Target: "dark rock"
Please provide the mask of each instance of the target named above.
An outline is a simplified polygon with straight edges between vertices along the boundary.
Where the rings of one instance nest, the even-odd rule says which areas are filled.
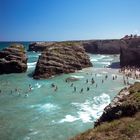
[[[120,55],[120,66],[122,67],[127,66],[131,66],[140,67],[140,48],[136,48],[132,47],[134,48],[130,48],[124,49],[122,47]]]
[[[92,41],[84,43],[83,44],[84,47],[86,52],[96,54],[119,54],[120,52],[120,48],[126,48],[126,42],[122,40],[94,40],[96,41]]]
[[[29,51],[42,52],[43,51],[50,45],[54,43],[55,42],[33,42],[35,43],[31,43],[29,46],[28,52]]]
[[[67,82],[74,82],[79,80],[79,78],[71,77],[69,77],[64,80]]]
[[[10,46],[11,47],[6,48],[1,51],[0,52],[0,74],[18,73],[26,72],[27,68],[27,57],[25,53],[24,46],[20,44],[14,44]]]
[[[132,116],[139,111],[140,111],[140,100],[139,96],[140,93],[138,93],[140,89],[140,83],[138,82],[135,83],[135,84],[131,86],[127,89],[128,88],[125,88],[122,90],[120,92],[107,107],[106,106],[102,115],[95,123],[95,127],[105,122],[108,122],[113,120],[118,119],[122,117],[128,116]]]
[[[92,66],[92,65],[87,54],[86,54],[84,49],[81,47],[77,45],[74,46],[69,44],[70,45],[63,43],[55,43],[55,44],[48,46],[44,52],[42,52],[42,54],[39,58],[33,77],[36,79],[44,78],[48,78],[54,75],[56,75],[64,73],[71,73],[77,71],[75,70],[80,70],[83,68],[89,67]]]
[[[33,43],[29,45],[29,50],[27,51],[41,51],[41,52],[45,50],[48,46],[55,44],[63,44],[61,43],[65,44],[65,46],[73,45],[74,46],[76,44],[84,48],[86,52],[94,54],[120,54],[120,50],[121,48],[125,48],[140,47],[140,37],[136,37],[138,38],[128,38],[116,39],[100,40],[91,40],[71,41],[55,42],[39,42]]]

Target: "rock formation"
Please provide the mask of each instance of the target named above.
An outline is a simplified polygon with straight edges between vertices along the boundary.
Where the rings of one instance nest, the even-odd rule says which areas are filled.
[[[92,66],[92,65],[87,54],[85,52],[83,48],[75,44],[73,47],[73,44],[61,43],[54,43],[56,44],[52,44],[46,48],[46,49],[39,58],[33,77],[36,79],[44,78],[48,78],[52,76],[64,73],[71,73],[77,71],[75,70],[80,70],[83,68],[89,67]]]
[[[33,42],[35,43],[31,43],[29,46],[28,52],[29,51],[42,52],[43,51],[50,45],[54,43],[55,42]]]
[[[138,82],[136,82],[136,83],[128,88],[123,89],[114,99],[104,110],[104,111],[102,115],[97,121],[94,128],[87,131],[81,134],[80,134],[70,140],[110,140],[108,139],[115,140],[121,140],[125,139],[134,140],[138,140],[140,137],[140,92],[140,83]]]
[[[140,92],[140,83],[136,82],[138,83],[136,83],[132,86],[129,87],[129,89],[125,88],[122,90],[120,92],[107,107],[106,106],[102,115],[97,121],[96,123],[95,121],[95,127],[103,123],[103,122],[110,121],[115,120],[113,119],[118,119],[125,116],[132,116],[139,111],[140,111],[140,100],[135,98],[138,96],[140,96],[140,93],[136,93],[139,92]]]
[[[121,67],[128,66],[133,66],[140,67],[140,37],[136,37],[138,38],[125,38],[123,39],[126,43],[127,48],[121,48],[120,53],[120,65]]]
[[[126,47],[126,42],[122,40],[118,40],[120,39],[116,40],[96,40],[83,43],[83,47],[84,47],[86,52],[96,54],[119,54],[120,52],[120,48],[126,48],[127,46]]]
[[[28,51],[37,51],[35,52],[41,51],[41,52],[45,50],[50,44],[56,44],[54,43],[58,44],[60,43],[70,44],[68,43],[72,44],[76,44],[75,43],[84,48],[86,52],[96,54],[119,54],[120,52],[120,48],[123,47],[125,48],[126,44],[125,41],[121,40],[92,40],[94,41],[90,40],[92,41],[73,41],[57,42],[38,42],[30,44],[29,47]]]
[[[14,44],[10,46],[11,47],[6,48],[1,51],[0,52],[0,74],[18,73],[26,72],[27,68],[27,57],[25,53],[25,51],[23,45],[19,44]]]
[[[131,66],[140,67],[140,48],[131,48],[123,49],[122,47],[120,55],[120,66],[122,67],[127,66]]]

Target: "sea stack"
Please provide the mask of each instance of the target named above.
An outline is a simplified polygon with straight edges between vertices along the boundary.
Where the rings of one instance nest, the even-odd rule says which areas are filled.
[[[92,63],[91,63],[88,55],[86,54],[84,49],[80,46],[76,44],[67,43],[63,42],[64,43],[55,43],[50,45],[43,51],[41,56],[39,57],[33,77],[36,79],[45,78],[49,78],[56,75],[64,73],[71,73],[76,71],[77,70],[81,70],[82,68],[91,67],[92,65]]]
[[[134,38],[126,37],[122,39],[126,42],[127,45],[127,48],[121,48],[120,55],[120,65],[121,67],[130,66],[140,67],[140,37]]]
[[[6,74],[15,73],[19,73],[26,72],[27,68],[27,57],[25,51],[24,46],[20,44],[12,44],[10,47],[6,48],[1,51],[0,52],[0,74]]]

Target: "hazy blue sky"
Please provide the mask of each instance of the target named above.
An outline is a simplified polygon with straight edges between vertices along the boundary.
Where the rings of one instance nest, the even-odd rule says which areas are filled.
[[[114,38],[119,38],[126,34],[135,33],[140,33],[140,0],[0,0],[0,40],[43,40],[70,40],[83,39]]]

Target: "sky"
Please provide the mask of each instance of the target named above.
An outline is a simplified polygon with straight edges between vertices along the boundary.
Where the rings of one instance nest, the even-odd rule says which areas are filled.
[[[76,40],[99,39],[115,39],[120,38],[127,34],[140,34],[140,0],[0,0],[0,41],[51,41],[72,40]]]

